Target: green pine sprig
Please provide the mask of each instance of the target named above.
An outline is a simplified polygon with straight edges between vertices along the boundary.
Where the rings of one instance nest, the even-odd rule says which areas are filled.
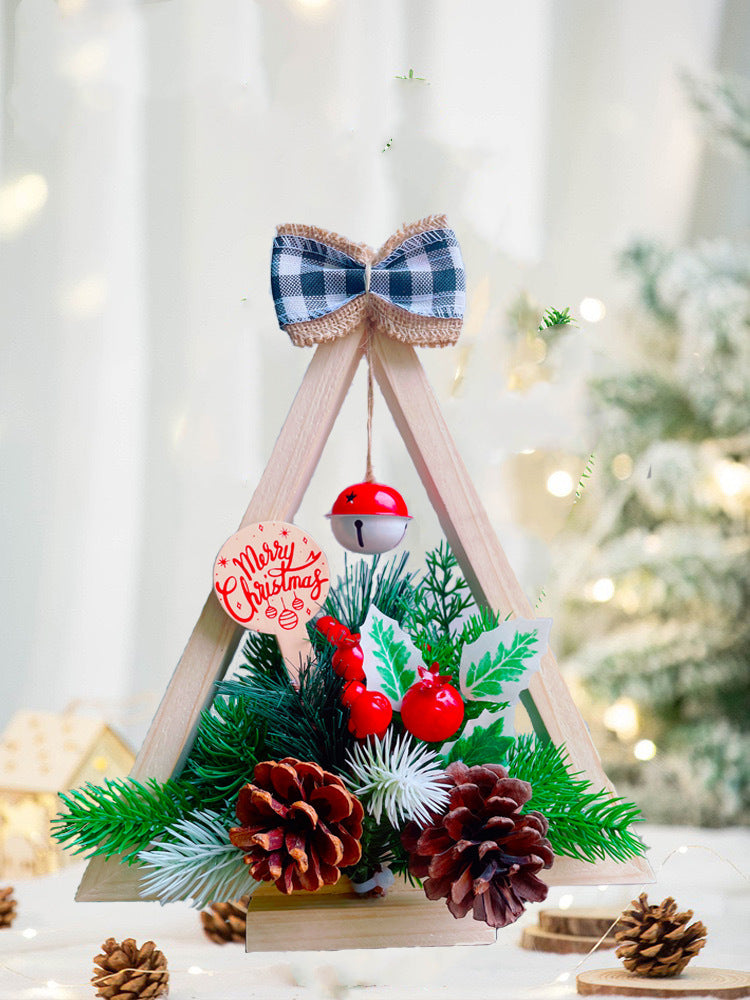
[[[171,780],[161,783],[153,779],[141,783],[133,779],[106,780],[102,787],[88,783],[79,789],[59,794],[67,811],[61,812],[51,821],[52,836],[77,854],[87,852],[86,857],[101,855],[108,858],[116,854],[123,854],[123,863],[134,864],[140,850],[162,835],[167,828],[176,821],[190,814],[198,805],[194,788],[179,781]]]
[[[563,326],[578,326],[576,320],[571,316],[569,306],[564,309],[560,310],[553,308],[548,308],[544,313],[538,328],[538,332],[543,332],[552,328]]]
[[[352,562],[346,556],[344,574],[331,589],[324,605],[324,611],[343,623],[353,632],[359,631],[367,616],[370,606],[374,605],[385,615],[401,622],[407,609],[412,605],[414,598],[413,580],[416,574],[407,571],[408,552],[392,558],[381,567],[380,556],[375,556],[371,561],[360,559]]]
[[[304,761],[315,761],[323,767],[336,773],[344,769],[347,752],[354,740],[348,729],[349,712],[341,706],[340,697],[344,681],[334,673],[331,663],[331,650],[324,650],[317,658],[309,660],[300,668],[297,688],[286,671],[282,676],[272,676],[256,669],[252,661],[245,661],[235,678],[218,683],[219,693],[243,700],[251,711],[256,725],[264,730],[264,753],[270,759],[280,759],[288,755]]]
[[[575,493],[574,504],[580,500],[587,484],[587,480],[592,477],[595,461],[595,454],[591,452],[577,485]]]
[[[633,803],[612,796],[606,791],[591,791],[591,783],[585,778],[568,771],[566,751],[550,743],[541,743],[532,735],[519,736],[508,751],[505,763],[511,776],[529,782],[532,787],[532,797],[522,811],[537,810],[549,820],[548,838],[555,854],[589,862],[608,857],[621,861],[644,854],[645,846],[638,836],[630,830],[630,826],[641,819],[640,811]]]
[[[216,698],[211,708],[203,711],[193,746],[181,775],[182,780],[194,786],[202,806],[233,815],[235,800],[240,789],[252,776],[255,764],[266,756],[264,747],[265,729],[249,706],[246,698],[220,696]]]
[[[230,843],[228,831],[221,816],[209,810],[202,810],[175,822],[165,833],[165,838],[139,854],[138,859],[143,866],[140,886],[146,895],[155,896],[162,903],[191,898],[194,906],[203,907],[212,902],[228,901],[252,893],[258,884],[250,875],[243,853]]]

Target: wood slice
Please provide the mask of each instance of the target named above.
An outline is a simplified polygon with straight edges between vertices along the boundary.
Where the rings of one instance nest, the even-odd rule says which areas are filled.
[[[529,950],[562,954],[581,953],[585,954],[591,951],[600,939],[600,935],[592,936],[587,935],[555,934],[536,926],[530,926],[523,929],[521,941],[521,947]],[[613,937],[604,939],[599,946],[600,950],[614,948],[617,943]]]
[[[750,974],[734,970],[694,967],[690,966],[680,976],[672,978],[649,978],[632,975],[622,968],[613,969],[591,970],[579,974],[577,978],[577,990],[580,995],[603,995],[660,997],[664,998],[693,997],[738,998],[750,997]]]
[[[539,913],[539,925],[542,930],[555,934],[560,934],[599,937],[608,931],[621,915],[621,911],[595,907],[581,907],[568,909],[544,908]],[[611,936],[613,936],[616,928],[612,927]]]

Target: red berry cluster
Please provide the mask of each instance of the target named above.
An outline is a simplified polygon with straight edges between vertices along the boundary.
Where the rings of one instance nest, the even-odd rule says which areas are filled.
[[[331,661],[335,672],[348,682],[342,691],[342,704],[350,709],[348,728],[358,740],[370,736],[383,737],[392,719],[392,706],[382,693],[367,691],[365,683],[364,654],[359,643],[360,635],[349,631],[345,626],[332,616],[322,616],[316,623],[317,630],[336,647]]]
[[[393,710],[389,701],[382,693],[368,691],[365,684],[364,655],[359,643],[360,634],[351,632],[333,616],[322,616],[316,623],[317,630],[337,648],[331,660],[335,672],[347,681],[342,693],[342,704],[350,710],[349,729],[358,740],[370,736],[383,737],[392,720]],[[441,742],[451,737],[459,730],[464,717],[464,703],[459,691],[449,683],[451,676],[440,674],[439,663],[434,662],[430,668],[419,667],[419,679],[414,682],[404,696],[401,708],[401,718],[405,729],[418,739],[427,742]]]

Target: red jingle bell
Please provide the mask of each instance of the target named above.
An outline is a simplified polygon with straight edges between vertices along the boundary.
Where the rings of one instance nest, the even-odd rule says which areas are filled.
[[[364,659],[364,653],[359,644],[360,634],[354,633],[343,637],[337,641],[337,648],[332,657],[332,665],[335,672],[346,680],[364,680],[365,674],[363,667]]]
[[[391,704],[384,694],[376,691],[372,692],[366,690],[356,698],[351,706],[348,727],[350,732],[358,739],[363,739],[369,736],[383,737],[391,722],[393,713]]]
[[[436,673],[424,667],[419,668],[420,679],[411,686],[404,696],[401,709],[401,718],[406,729],[416,738],[426,742],[441,742],[453,736],[460,727],[464,717],[464,703],[459,691],[449,683],[450,677]]]
[[[399,492],[386,484],[370,482],[361,482],[348,487],[339,494],[328,515],[333,533],[337,541],[348,550],[362,554],[375,554],[385,552],[396,547],[401,541],[411,518],[404,500]]]

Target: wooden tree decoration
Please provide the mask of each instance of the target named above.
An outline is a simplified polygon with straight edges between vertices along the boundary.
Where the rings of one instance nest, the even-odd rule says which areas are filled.
[[[452,438],[414,347],[392,325],[393,306],[365,288],[335,313],[336,323],[323,323],[315,352],[239,528],[261,521],[293,521],[361,359],[367,354],[376,380],[476,601],[506,614],[533,619],[534,614],[498,540]],[[212,701],[215,683],[225,675],[244,630],[226,615],[213,590],[206,602],[151,725],[131,773],[133,778],[165,780],[179,773],[190,750],[201,711]],[[537,734],[567,748],[572,768],[587,778],[594,788],[613,791],[585,725],[562,678],[552,652],[547,652],[531,680],[526,704]],[[551,885],[618,883],[643,883],[653,877],[646,859],[634,858],[620,863],[610,859],[587,863],[560,856],[542,877]],[[94,857],[88,865],[76,896],[79,901],[137,900],[141,898],[138,868],[119,864],[117,858]],[[331,245],[341,247],[364,267],[377,262],[411,235],[446,225],[442,217],[433,217],[390,239],[377,255],[363,245],[351,244],[334,234],[324,234]],[[295,343],[308,344],[308,330],[320,322],[315,321],[285,327]],[[263,911],[280,908],[283,903],[259,889]],[[456,921],[446,912],[456,942],[461,939],[460,925],[470,921]],[[313,906],[319,893],[290,905]],[[280,233],[304,233],[301,227],[282,227]],[[457,337],[460,323],[449,331],[451,342]],[[415,344],[429,342],[418,329]]]

